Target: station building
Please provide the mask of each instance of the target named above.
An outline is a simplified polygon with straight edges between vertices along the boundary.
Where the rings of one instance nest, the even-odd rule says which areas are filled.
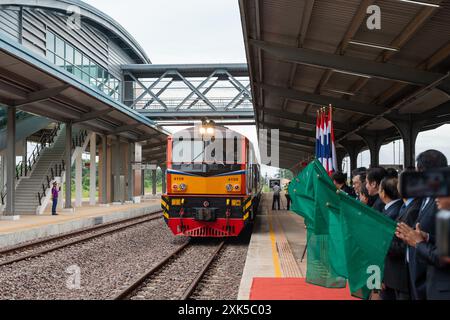
[[[134,90],[125,83],[121,65],[150,64],[150,59],[133,37],[118,23],[97,9],[81,1],[74,0],[16,1],[0,1],[0,86],[1,124],[0,133],[2,208],[4,218],[20,215],[33,215],[42,213],[50,200],[50,189],[53,181],[59,181],[63,187],[60,205],[69,211],[82,204],[82,155],[86,150],[91,154],[90,165],[90,204],[136,201],[144,194],[142,163],[163,167],[165,152],[157,148],[164,146],[167,132],[155,123],[124,104],[125,96],[132,101]],[[71,191],[74,182],[76,197],[72,200]],[[22,157],[21,161],[16,161],[16,157]]]

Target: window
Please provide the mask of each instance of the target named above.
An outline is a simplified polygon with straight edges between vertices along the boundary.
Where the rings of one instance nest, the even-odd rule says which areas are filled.
[[[109,72],[69,44],[52,32],[48,31],[46,37],[46,46],[47,50],[46,55],[48,60],[58,66],[63,68],[81,80],[111,97],[116,100],[120,100],[120,93],[121,85],[120,81],[109,73]]]

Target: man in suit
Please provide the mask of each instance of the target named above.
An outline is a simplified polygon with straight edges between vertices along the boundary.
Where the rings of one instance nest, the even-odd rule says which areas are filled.
[[[406,262],[406,244],[400,239],[394,237],[385,260],[384,284],[381,296],[383,300],[411,300],[410,283],[408,270],[408,266]],[[405,199],[399,203],[401,203],[401,207],[398,212],[396,220],[400,223],[404,223],[411,227],[417,218],[420,210],[421,199]]]
[[[362,186],[364,186],[366,181],[366,175],[367,169],[365,168],[359,168],[353,171],[352,172],[352,185],[355,192],[355,198],[359,200],[361,192]]]
[[[399,216],[400,210],[403,204],[403,202],[400,197],[398,190],[398,178],[384,178],[381,182],[379,191],[379,195],[385,206],[382,213],[389,217],[393,220],[397,220]]]
[[[380,212],[383,212],[385,205],[379,196],[379,189],[381,182],[387,175],[387,173],[385,169],[381,167],[373,167],[368,170],[366,178],[366,187],[369,193],[370,198],[369,202],[369,206]]]
[[[349,187],[347,184],[347,175],[341,172],[334,172],[331,177],[337,189],[342,191],[346,193],[351,197],[356,197],[356,194],[353,188]]]
[[[419,261],[427,264],[426,283],[426,296],[427,300],[450,300],[450,257],[440,257],[438,254],[436,245],[432,242],[431,235],[421,230],[420,224],[417,224],[416,229],[414,229],[404,224],[399,224],[396,234],[398,238],[399,238],[406,242],[411,248],[415,248],[416,258]],[[450,197],[443,198],[438,198],[436,202],[439,210],[450,210]]]
[[[409,290],[407,268],[405,261],[406,248],[404,243],[398,239],[394,238],[387,256],[385,260],[385,264],[383,286],[381,293],[381,300],[409,300]],[[405,212],[407,208],[399,195],[398,188],[398,179],[394,178],[386,178],[381,181],[379,194],[382,201],[386,204],[382,213],[393,220],[399,219],[400,215],[405,216],[409,213]]]
[[[420,260],[416,259],[416,251],[414,247],[407,247],[407,260],[409,268],[410,278],[412,290],[412,295],[415,300],[426,300],[427,264]],[[413,227],[420,223],[421,230],[428,234],[430,238],[430,241],[433,245],[435,241],[435,225],[437,210],[435,199],[430,198],[422,199],[421,208],[417,220],[414,222]],[[444,154],[435,150],[429,150],[420,154],[417,158],[417,170],[422,172],[433,169],[438,169],[448,167],[448,161]]]

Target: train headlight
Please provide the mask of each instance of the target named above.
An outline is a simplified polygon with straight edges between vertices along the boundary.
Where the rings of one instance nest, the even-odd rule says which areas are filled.
[[[183,183],[181,185],[180,183],[179,190],[184,192],[185,191],[187,190],[187,185]]]
[[[215,132],[214,127],[208,127],[206,130],[207,135],[211,135],[210,136],[214,135]]]
[[[205,135],[207,133],[207,129],[206,128],[202,126],[203,127],[200,127],[199,131],[201,135]]]
[[[235,191],[239,191],[240,189],[240,185],[235,185],[234,188]]]
[[[226,190],[229,192],[232,192],[233,190],[233,186],[231,184],[227,184],[226,186]]]
[[[172,188],[174,191],[178,191],[179,186],[176,184],[175,183],[172,187]]]

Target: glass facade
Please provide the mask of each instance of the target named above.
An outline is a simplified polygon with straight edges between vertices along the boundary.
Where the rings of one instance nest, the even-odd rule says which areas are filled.
[[[121,84],[119,80],[110,74],[107,70],[95,63],[95,62],[58,36],[51,31],[47,31],[46,39],[47,45],[46,55],[48,60],[58,66],[63,68],[85,82],[105,93],[116,100],[120,100],[120,92]]]

